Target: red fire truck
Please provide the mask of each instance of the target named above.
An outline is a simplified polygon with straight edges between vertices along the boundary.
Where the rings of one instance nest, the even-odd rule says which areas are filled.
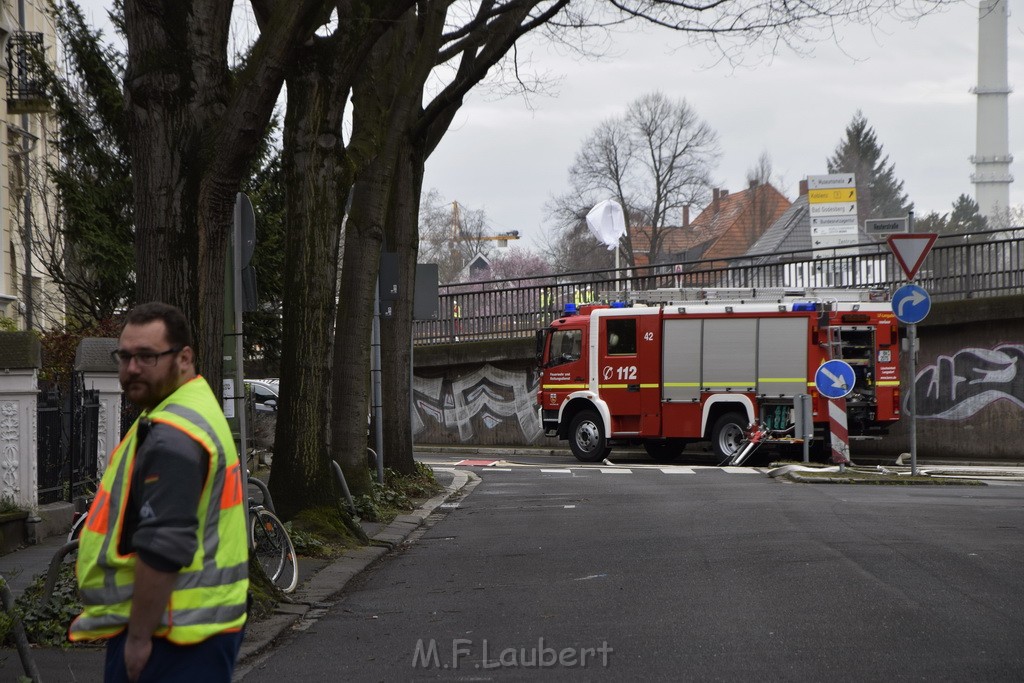
[[[641,444],[657,461],[677,458],[688,443],[707,439],[723,462],[737,453],[753,427],[770,434],[776,442],[802,443],[793,433],[794,396],[811,395],[816,443],[828,443],[828,400],[814,389],[816,368],[829,359],[842,359],[851,365],[857,378],[847,401],[850,438],[880,435],[900,416],[899,340],[896,320],[882,290],[823,289],[807,290],[711,288],[658,290],[631,293],[629,300],[571,308],[537,335],[541,373],[538,402],[545,435],[567,439],[576,458],[587,463],[604,459],[613,445]]]

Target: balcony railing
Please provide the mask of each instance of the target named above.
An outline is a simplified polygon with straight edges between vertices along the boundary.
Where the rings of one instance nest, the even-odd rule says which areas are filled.
[[[8,69],[7,90],[8,112],[12,114],[22,114],[41,113],[49,111],[50,105],[45,86],[45,82],[40,67],[44,47],[43,34],[36,32],[15,31],[9,38],[7,44],[7,65]]]
[[[420,345],[473,340],[528,337],[557,317],[567,302],[607,301],[614,292],[671,287],[815,288],[834,287],[886,289],[890,294],[906,281],[901,268],[885,243],[858,246],[856,254],[836,256],[833,249],[742,256],[724,259],[664,263],[632,269],[581,271],[546,276],[442,285],[439,290],[440,319],[414,322],[414,342]],[[934,301],[965,299],[1024,293],[1024,228],[941,236],[922,265],[915,282],[928,291]]]

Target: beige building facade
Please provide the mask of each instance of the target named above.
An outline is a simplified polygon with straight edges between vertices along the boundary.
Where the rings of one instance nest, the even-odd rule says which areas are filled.
[[[0,116],[3,126],[0,148],[0,314],[14,321],[18,328],[43,330],[64,324],[64,304],[46,266],[50,259],[61,258],[63,252],[56,229],[58,217],[56,196],[46,174],[46,162],[56,160],[53,143],[57,130],[56,119],[47,100],[41,76],[33,65],[32,54],[42,54],[49,63],[55,65],[59,55],[54,22],[48,13],[46,0],[0,0],[0,36],[3,46],[0,62]]]

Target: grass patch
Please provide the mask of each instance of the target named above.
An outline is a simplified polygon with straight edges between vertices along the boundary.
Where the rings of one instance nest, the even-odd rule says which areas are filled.
[[[411,475],[402,475],[389,468],[384,469],[384,484],[373,481],[371,494],[357,496],[354,500],[358,516],[370,521],[386,523],[394,519],[397,515],[414,510],[414,500],[429,498],[444,488],[437,482],[432,470],[425,464],[417,462],[415,466],[415,473]]]
[[[360,544],[342,520],[337,507],[325,506],[301,511],[293,520],[285,523],[297,554],[301,556],[324,558],[332,558],[341,554],[346,549]]]

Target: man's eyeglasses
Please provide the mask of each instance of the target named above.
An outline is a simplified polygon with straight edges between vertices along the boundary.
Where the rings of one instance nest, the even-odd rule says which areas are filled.
[[[126,367],[134,357],[139,366],[154,367],[162,356],[178,353],[182,347],[175,347],[163,352],[156,352],[144,351],[133,353],[118,349],[113,350],[110,355],[112,360]]]

